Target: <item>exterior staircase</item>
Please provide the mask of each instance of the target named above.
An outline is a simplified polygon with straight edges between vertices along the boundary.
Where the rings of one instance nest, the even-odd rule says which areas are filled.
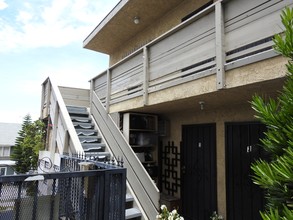
[[[111,160],[111,154],[106,150],[106,145],[103,141],[103,138],[99,134],[94,125],[86,107],[68,106],[67,105],[67,109],[71,119],[84,151],[86,158],[93,160],[103,162]],[[142,214],[139,209],[135,207],[135,203],[134,198],[130,193],[126,193],[125,219],[140,220],[142,219]]]

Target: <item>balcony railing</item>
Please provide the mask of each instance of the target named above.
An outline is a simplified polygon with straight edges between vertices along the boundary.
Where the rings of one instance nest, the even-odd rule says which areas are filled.
[[[60,167],[61,172],[55,173],[48,173],[28,175],[0,176],[0,219],[11,220],[48,220],[65,219],[88,220],[99,219],[110,220],[125,219],[126,177],[126,169],[109,164],[97,163],[92,163],[97,170],[81,171],[75,171],[83,160],[76,158],[62,158],[63,167]],[[67,170],[66,172],[61,170]]]
[[[292,1],[288,0],[282,1],[278,0],[266,1],[268,0],[248,1],[237,0],[229,1],[222,1],[220,0],[211,5],[161,36],[154,40],[92,79],[92,89],[97,95],[109,112],[109,105],[137,97],[142,97],[143,102],[142,105],[148,105],[149,94],[184,83],[193,81],[206,76],[215,75],[215,88],[220,89],[225,88],[225,71],[272,57],[277,55],[272,48],[273,43],[272,38],[274,35],[283,31],[280,19],[281,10],[286,6],[292,5]]]

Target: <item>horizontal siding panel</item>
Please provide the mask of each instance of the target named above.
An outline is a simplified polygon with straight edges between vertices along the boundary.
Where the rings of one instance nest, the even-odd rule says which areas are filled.
[[[128,93],[124,95],[122,93],[118,95],[117,93],[114,99],[113,97],[110,102],[110,104],[114,104],[117,103],[130,99],[135,98],[141,96],[142,96],[143,93],[142,90],[139,90],[139,91],[132,93]]]
[[[187,70],[183,71],[177,71],[169,74],[157,79],[150,81],[149,85],[150,87],[157,86],[161,84],[164,84],[170,81],[173,81],[177,79],[181,80],[180,79],[189,75],[196,75],[196,74],[200,75],[200,74],[208,69],[213,69],[215,65],[215,61],[213,58],[212,60],[203,64]]]
[[[281,11],[286,5],[293,4],[288,0],[285,0],[281,1],[268,1],[265,3],[251,9],[246,7],[248,6],[244,5],[241,9],[242,14],[241,14],[235,17],[231,17],[230,18],[229,13],[231,6],[231,4],[226,4],[224,5],[225,9],[225,26],[226,32],[229,32],[241,26],[247,25],[255,20],[261,19],[265,16],[269,14],[273,13],[277,11]],[[246,9],[246,11],[242,10]],[[234,2],[233,0],[232,5]]]
[[[93,79],[93,89],[94,91],[100,99],[104,99],[106,97],[107,93],[107,75],[106,73],[108,72],[103,72],[102,74]]]
[[[142,84],[143,73],[142,66],[143,65],[139,65],[131,69],[127,72],[123,73],[123,77],[118,76],[120,77],[112,78],[111,80],[112,84],[111,85],[111,94],[116,94],[114,93],[120,92],[124,90],[128,90],[129,88],[137,86],[138,84]]]
[[[119,65],[114,67],[114,68],[110,70],[111,72],[111,77],[114,79],[118,77],[123,77],[123,74],[127,73],[130,70],[140,65],[142,65],[143,61],[143,52],[139,53],[135,56],[131,57],[132,58],[125,61]]]
[[[94,88],[98,87],[103,84],[106,84],[107,80],[107,73],[106,71],[102,73],[92,80],[95,82],[93,84]]]
[[[210,58],[215,57],[215,46],[214,35],[206,38],[201,42],[199,42],[195,45],[190,45],[190,47],[186,48],[183,50],[176,53],[171,54],[163,60],[156,65],[150,65],[150,80],[153,80],[161,77],[175,71],[181,70],[195,64],[197,62],[202,62],[205,60],[212,59]],[[208,42],[203,42],[206,41]]]
[[[185,83],[196,80],[200,78],[206,77],[207,76],[214,75],[216,72],[216,68],[212,68],[198,73],[197,74],[189,75],[185,77],[177,78],[171,81],[167,81],[158,85],[154,86],[150,86],[148,90],[149,94],[150,93],[162,90],[168,88],[172,87]]]
[[[233,23],[238,21],[246,17],[247,15],[246,13],[250,11],[254,13],[254,9],[261,7],[263,7],[261,6],[267,4],[270,2],[278,2],[275,0],[271,1],[265,0],[245,0],[245,5],[243,0],[231,0],[229,1],[224,2],[224,6],[225,22],[228,22]]]
[[[268,37],[272,36],[277,33],[282,32],[281,26],[282,26],[280,19],[280,12],[275,12],[273,13],[268,15],[263,18],[249,23],[249,25],[243,26],[240,27],[230,32],[226,33],[226,51],[229,51],[260,40],[265,38]],[[261,26],[261,31],[259,31],[259,30]],[[264,21],[263,19],[265,19],[265,23]]]
[[[274,45],[273,41],[268,41],[268,42],[255,46],[251,48],[246,49],[242,51],[240,51],[236,53],[230,54],[232,55],[227,55],[226,58],[227,62],[230,62],[232,60],[238,59],[244,56],[247,56],[247,54],[252,54],[258,52],[256,51],[262,52],[264,50],[271,50],[272,46]]]
[[[201,53],[214,53],[214,30],[215,24],[214,11],[206,15],[206,16],[187,26],[177,32],[154,45],[149,49],[150,63],[149,67],[150,75],[150,79],[153,80],[171,72],[173,72],[193,64],[196,58],[201,57]],[[205,48],[203,46],[204,44]]]

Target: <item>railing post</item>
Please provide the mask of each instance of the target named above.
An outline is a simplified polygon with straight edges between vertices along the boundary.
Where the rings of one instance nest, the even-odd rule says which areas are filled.
[[[145,46],[144,45],[143,52],[143,102],[144,106],[148,105],[148,96],[149,80],[149,61],[148,48]]]
[[[216,46],[216,69],[217,85],[217,89],[221,89],[225,88],[225,71],[224,66],[225,62],[225,58],[224,39],[225,41],[224,34],[224,14],[223,9],[222,0],[218,0],[215,5],[215,28],[216,40],[215,38],[216,43],[215,48]]]
[[[90,85],[90,103],[89,104],[90,108],[89,109],[91,115],[92,113],[92,109],[91,104],[92,106],[92,101],[93,93],[95,92],[94,89],[94,82],[96,82],[92,79],[91,78]]]
[[[21,196],[22,182],[16,182],[18,183],[18,187],[17,198],[15,202],[15,220],[19,220],[20,218],[20,210]]]
[[[110,104],[111,92],[111,73],[109,68],[107,71],[107,90],[106,95],[107,93],[106,100],[106,112],[109,113]]]
[[[38,195],[38,189],[39,181],[34,181],[36,182],[31,182],[28,184],[32,186],[34,191],[33,192],[33,207],[32,216],[32,220],[36,220],[37,219],[37,215],[38,201],[39,200]]]
[[[52,192],[50,202],[50,220],[53,220],[54,218],[54,212],[56,212],[55,207],[56,190],[56,179],[53,179],[52,188]]]

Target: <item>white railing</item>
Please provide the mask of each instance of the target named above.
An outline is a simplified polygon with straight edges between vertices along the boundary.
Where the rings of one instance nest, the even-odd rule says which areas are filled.
[[[255,0],[242,1],[244,0],[223,1],[219,0],[161,36],[154,40],[92,79],[93,83],[93,89],[108,111],[110,105],[116,103],[137,97],[143,97],[144,104],[148,104],[148,94],[155,92],[201,78],[210,75],[216,75],[215,86],[218,90],[225,87],[225,71],[272,57],[277,55],[272,48],[273,43],[272,38],[275,34],[283,32],[282,28],[280,16],[282,9],[286,6],[293,5],[291,0],[273,0],[269,1],[265,0]]]
[[[137,157],[119,129],[114,122],[95,93],[92,93],[92,99],[90,109],[92,116],[98,125],[103,137],[110,149],[113,156],[117,158],[123,156],[124,165],[127,169],[127,178],[128,184],[131,188],[144,212],[149,219],[153,219],[157,214],[159,207],[159,199],[160,195],[157,187]]]
[[[54,165],[58,165],[60,161],[55,161],[55,158],[60,158],[55,156],[55,143],[61,156],[64,152],[71,154],[84,154],[83,150],[67,110],[66,105],[73,105],[78,103],[85,107],[90,107],[91,115],[95,121],[99,131],[103,138],[112,155],[117,158],[122,156],[124,161],[124,165],[127,169],[127,177],[128,185],[135,194],[137,201],[148,219],[152,219],[157,213],[159,206],[159,190],[138,159],[121,132],[105,109],[100,101],[95,94],[91,94],[91,106],[86,106],[89,102],[88,90],[82,90],[64,87],[57,87],[49,78],[43,83],[42,102],[42,111],[41,115],[43,119],[48,118],[52,123],[51,137],[49,142],[50,144],[46,150],[40,154],[43,157],[50,158]]]
[[[60,155],[64,153],[75,154],[83,154],[84,152],[75,130],[73,124],[69,115],[63,98],[59,90],[58,86],[54,84],[50,78],[47,78],[42,85],[42,103],[41,119],[49,119],[49,125],[51,128],[50,132],[49,145],[46,150],[51,152],[50,160],[54,161],[55,155],[55,148],[57,148]]]

